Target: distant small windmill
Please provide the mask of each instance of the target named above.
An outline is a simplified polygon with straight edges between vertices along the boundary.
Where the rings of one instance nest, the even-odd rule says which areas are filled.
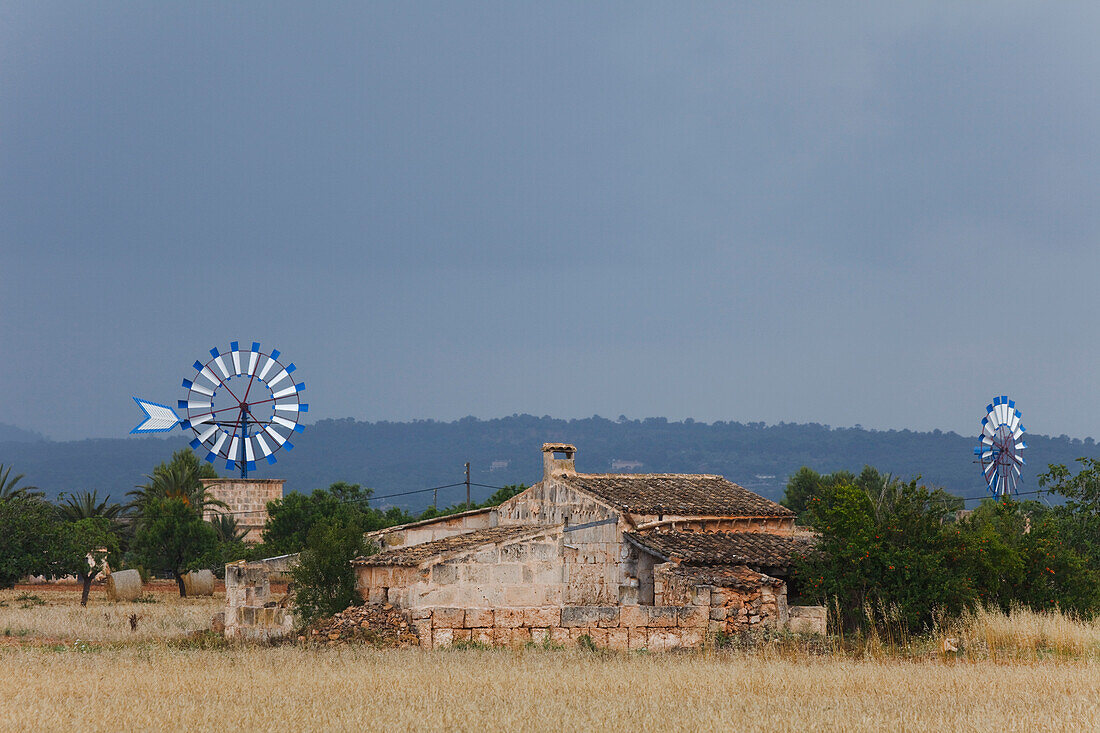
[[[1007,396],[998,396],[986,407],[987,413],[982,420],[982,430],[979,436],[980,444],[973,451],[981,466],[983,476],[991,493],[996,497],[1006,498],[1016,493],[1021,474],[1021,467],[1027,463],[1020,453],[1028,447],[1022,439],[1025,429],[1021,422],[1021,413]]]

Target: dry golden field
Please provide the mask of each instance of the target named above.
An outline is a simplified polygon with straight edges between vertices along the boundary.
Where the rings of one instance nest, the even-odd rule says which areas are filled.
[[[16,730],[256,729],[263,730],[602,730],[734,729],[739,730],[1100,730],[1100,627],[1053,616],[984,617],[972,619],[960,638],[972,648],[961,657],[944,658],[929,647],[902,657],[875,640],[840,653],[781,643],[754,650],[657,655],[534,649],[504,650],[378,650],[357,646],[328,647],[207,645],[186,635],[205,626],[221,599],[180,600],[166,593],[150,604],[109,604],[96,594],[88,609],[79,609],[75,593],[29,591],[46,601],[44,606],[15,600],[22,591],[0,591],[0,631],[13,630],[0,640],[0,728]],[[116,620],[135,612],[146,616],[134,633]]]
[[[94,587],[87,608],[79,605],[80,591],[70,586],[23,586],[16,590],[0,590],[0,644],[14,640],[28,642],[84,640],[94,642],[115,643],[170,639],[182,637],[195,630],[208,628],[213,614],[223,609],[224,596],[180,599],[174,583],[152,585],[144,597],[155,603],[107,602],[103,588]],[[130,616],[137,614],[137,629],[131,629]]]

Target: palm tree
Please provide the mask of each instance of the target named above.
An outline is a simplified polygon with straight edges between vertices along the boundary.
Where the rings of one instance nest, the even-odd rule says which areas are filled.
[[[201,482],[201,478],[211,478],[217,475],[212,467],[202,464],[190,449],[184,449],[175,453],[170,463],[162,463],[150,474],[146,475],[147,482],[136,487],[137,490],[128,492],[127,496],[134,497],[129,506],[140,514],[145,506],[153,500],[168,498],[181,500],[201,515],[208,507],[220,507],[228,509],[228,505],[221,501],[210,496]]]
[[[98,490],[90,492],[84,491],[73,494],[62,494],[58,507],[59,514],[67,521],[77,521],[83,519],[101,517],[108,519],[113,526],[118,526],[123,515],[123,507],[117,503],[109,503],[110,498],[109,494],[102,502],[98,497]]]
[[[241,528],[233,515],[229,514],[219,513],[215,513],[211,519],[210,522],[216,533],[220,542],[225,543],[238,543],[243,541],[248,531],[248,528]]]
[[[9,479],[12,468],[11,465],[5,469],[4,465],[0,463],[0,500],[18,498],[37,498],[43,496],[43,492],[37,491],[37,487],[31,486],[27,486],[17,487],[17,484],[24,478],[24,474],[18,474],[13,478]]]

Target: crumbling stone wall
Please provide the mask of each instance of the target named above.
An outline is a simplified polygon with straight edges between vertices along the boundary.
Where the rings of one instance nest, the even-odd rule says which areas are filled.
[[[367,534],[368,539],[376,542],[382,551],[424,543],[475,530],[496,526],[496,519],[493,509],[476,510],[377,531]]]
[[[757,585],[745,584],[741,587],[720,587],[696,582],[675,573],[671,562],[658,567],[655,573],[658,606],[567,605],[558,607],[488,608],[426,607],[412,609],[410,615],[424,647],[438,647],[460,642],[474,642],[499,646],[538,643],[575,645],[586,635],[596,646],[614,649],[647,649],[653,651],[701,647],[720,632],[730,635],[759,628],[785,628],[788,623],[784,581],[762,576],[768,580]]]
[[[786,584],[781,580],[763,575],[761,582],[741,584],[734,586],[719,586],[694,582],[690,578],[676,573],[672,562],[657,566],[654,572],[654,584],[655,602],[657,606],[672,606],[689,603],[701,605],[705,604],[710,607],[709,618],[712,622],[711,630],[732,634],[750,630],[757,627],[789,628],[789,611],[786,601]]]
[[[417,567],[360,565],[356,567],[358,592],[365,601],[373,603],[388,603],[401,608],[418,608],[430,606],[483,608],[561,605],[563,601],[563,564],[560,529],[549,528],[542,534],[483,547]]]
[[[226,566],[225,582],[226,592],[226,604],[223,621],[225,638],[265,641],[289,635],[295,626],[289,605],[289,596],[274,597],[271,591],[270,583],[273,574],[288,572],[297,562],[298,555],[288,555],[254,562],[240,561]]]
[[[788,627],[792,632],[801,633],[812,633],[824,635],[827,633],[827,614],[825,606],[790,606],[789,611],[789,622]]]

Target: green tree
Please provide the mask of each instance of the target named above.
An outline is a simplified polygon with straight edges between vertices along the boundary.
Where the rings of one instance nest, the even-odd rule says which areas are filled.
[[[0,587],[11,587],[20,579],[28,575],[42,575],[48,577],[55,577],[60,574],[59,560],[61,556],[62,524],[54,507],[36,496],[25,493],[16,493],[0,500]]]
[[[230,514],[215,513],[209,522],[216,536],[217,548],[211,559],[216,573],[220,574],[221,568],[228,563],[243,559],[255,557],[255,549],[248,546],[243,542],[248,530],[239,526],[234,516]]]
[[[101,516],[92,516],[66,522],[62,531],[58,561],[63,570],[76,575],[82,584],[81,605],[86,607],[92,582],[100,573],[103,563],[110,557],[117,556],[119,549],[119,539],[108,518]]]
[[[370,554],[375,550],[365,540],[360,527],[341,518],[322,518],[311,527],[298,564],[291,572],[295,587],[295,609],[302,623],[307,624],[318,618],[332,615],[350,606],[361,604],[361,599],[356,590],[356,576],[351,561],[359,556]]]
[[[171,573],[177,583],[181,597],[187,596],[182,576],[188,571],[210,564],[217,551],[217,541],[215,530],[200,518],[191,504],[180,496],[147,500],[142,509],[142,520],[137,529],[130,551],[137,563],[147,568]]]
[[[292,492],[281,499],[267,503],[268,519],[263,532],[264,552],[271,555],[298,553],[306,546],[309,533],[315,524],[322,520],[327,520],[358,529],[361,534],[397,524],[412,521],[412,517],[400,509],[392,508],[384,512],[369,506],[368,501],[373,493],[371,489],[344,482],[336,482],[327,489],[317,489],[308,495]]]
[[[811,499],[818,495],[827,488],[834,488],[840,485],[852,485],[855,481],[854,475],[846,471],[839,471],[832,474],[821,474],[803,465],[788,481],[783,499],[780,503],[795,512],[800,524],[808,521],[808,511]]]
[[[13,467],[0,464],[0,499],[6,499],[24,497],[42,497],[42,492],[37,491],[37,487],[31,486],[18,486],[19,482],[24,478],[24,474],[18,474],[13,478],[9,476]]]
[[[1037,502],[991,501],[985,502],[954,529],[967,549],[960,559],[963,572],[973,579],[981,603],[1007,612],[1016,604],[1040,611],[1059,608],[1085,616],[1093,616],[1100,607],[1100,578],[1091,563],[1066,538],[1075,528],[1068,527],[1062,508],[1050,508]]]
[[[849,629],[887,622],[908,631],[920,631],[930,626],[941,612],[952,616],[973,605],[976,593],[968,577],[955,569],[963,542],[943,529],[957,502],[940,489],[930,490],[914,481],[904,482],[865,470],[861,487],[854,482],[822,486],[808,502],[807,515],[810,523],[821,535],[819,551],[797,562],[796,579],[802,594],[821,602],[834,601],[838,607],[840,624]]]
[[[528,487],[523,483],[507,485],[501,488],[496,491],[484,502],[479,505],[482,508],[495,507],[525,491]]]
[[[1100,459],[1090,458],[1078,458],[1081,469],[1073,475],[1065,465],[1048,465],[1048,471],[1038,475],[1039,484],[1049,493],[1062,495],[1066,500],[1062,506],[1051,510],[1061,524],[1062,538],[1095,567],[1100,567]]]

